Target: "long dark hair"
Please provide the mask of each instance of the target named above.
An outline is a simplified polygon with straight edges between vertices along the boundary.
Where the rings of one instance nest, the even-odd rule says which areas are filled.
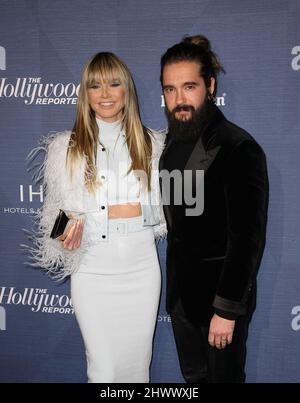
[[[168,64],[184,61],[195,62],[199,64],[199,74],[203,77],[206,87],[210,87],[211,82],[211,78],[215,78],[215,85],[213,95],[215,97],[217,90],[217,77],[221,70],[224,74],[225,71],[221,65],[217,56],[211,49],[210,41],[204,35],[195,35],[197,36],[186,37],[180,42],[169,48],[161,58],[161,72],[160,79],[163,86],[163,73],[164,67]]]

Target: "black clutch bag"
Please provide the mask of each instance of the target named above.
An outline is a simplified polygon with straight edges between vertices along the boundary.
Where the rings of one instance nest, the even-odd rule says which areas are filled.
[[[56,219],[50,235],[50,239],[51,238],[55,239],[64,233],[66,226],[69,220],[68,216],[67,216],[63,210],[60,210],[58,215]]]

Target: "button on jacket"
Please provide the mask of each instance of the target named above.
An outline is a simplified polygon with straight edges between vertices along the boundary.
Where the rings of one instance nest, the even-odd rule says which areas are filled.
[[[39,147],[32,151],[30,160],[34,159],[37,153],[42,150],[46,150],[46,158],[36,177],[43,175],[43,180],[45,191],[44,205],[37,214],[37,227],[33,235],[33,246],[27,248],[31,254],[33,265],[43,268],[54,278],[62,279],[71,274],[79,267],[82,254],[89,246],[98,242],[107,242],[109,236],[108,229],[108,207],[107,188],[100,189],[89,193],[84,183],[85,161],[83,157],[77,162],[71,179],[66,164],[66,160],[71,132],[65,131],[47,137]],[[152,162],[151,191],[140,191],[140,200],[142,212],[143,226],[153,226],[156,239],[166,236],[166,227],[160,198],[158,165],[164,142],[164,135],[159,132],[152,132]],[[75,217],[84,219],[84,227],[82,241],[80,248],[70,251],[63,249],[59,241],[50,238],[50,233],[60,208]],[[97,169],[100,182],[105,180],[105,173],[108,169],[107,157],[104,145],[100,143],[97,152],[102,154]]]

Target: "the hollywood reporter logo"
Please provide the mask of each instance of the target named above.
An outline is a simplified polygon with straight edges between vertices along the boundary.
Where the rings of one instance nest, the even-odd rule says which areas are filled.
[[[300,70],[300,46],[294,46],[292,49],[291,54],[296,56],[292,59],[291,66],[294,71],[296,71]]]
[[[49,293],[47,289],[28,287],[22,289],[18,289],[15,287],[10,287],[2,286],[0,289],[0,304],[17,306],[20,305],[30,307],[32,312],[36,313],[37,312],[52,314],[74,314],[74,310],[71,299],[68,295],[53,294]],[[0,314],[1,320],[0,325],[2,330],[5,330],[5,309],[1,306]]]
[[[39,104],[40,105],[65,105],[76,104],[80,85],[70,82],[65,84],[60,82],[52,83],[43,83],[41,77],[19,77],[13,82],[9,82],[7,78],[0,78],[0,98],[23,98],[25,105]],[[0,70],[6,70],[6,51],[4,47],[0,45]]]
[[[65,84],[61,82],[51,83],[43,83],[41,77],[29,77],[25,78],[21,77],[17,77],[14,81],[10,82],[7,78],[0,78],[0,98],[23,98],[25,105],[31,105],[35,104],[44,105],[68,105],[72,104],[76,105],[79,91],[79,85],[71,82]]]
[[[6,52],[4,47],[0,46],[0,70],[6,70]]]

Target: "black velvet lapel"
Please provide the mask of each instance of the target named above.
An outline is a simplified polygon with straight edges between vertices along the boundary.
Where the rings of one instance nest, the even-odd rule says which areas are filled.
[[[161,155],[159,162],[159,172],[161,172],[164,168],[164,157],[168,149],[172,143],[174,141],[171,139],[170,138],[168,142],[168,137],[166,137],[166,144]],[[163,208],[166,220],[170,229],[172,226],[172,217],[169,205],[163,203]],[[162,200],[164,200],[164,194],[163,192],[161,180],[159,181],[160,185],[160,189],[162,197]]]
[[[160,158],[159,163],[159,170],[160,172],[163,168],[164,170],[164,157],[166,153],[173,141],[174,140],[170,139],[168,141],[168,135],[166,138],[166,143]]]
[[[218,146],[206,152],[203,145],[202,139],[200,136],[200,138],[196,144],[186,164],[185,169],[186,170],[202,170],[207,171],[210,166],[214,160],[221,147],[222,146]]]

